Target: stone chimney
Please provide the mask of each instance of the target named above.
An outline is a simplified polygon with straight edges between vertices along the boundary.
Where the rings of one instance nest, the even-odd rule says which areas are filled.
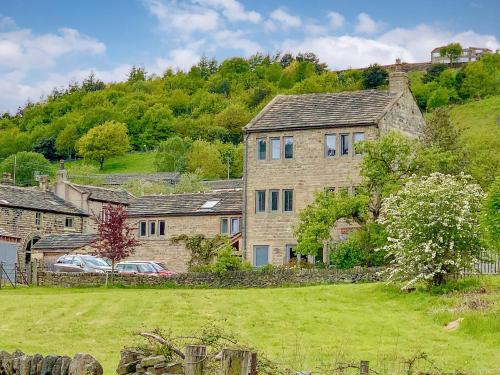
[[[66,169],[65,171],[64,160],[60,160],[60,168],[56,173],[56,177],[55,194],[59,197],[63,199],[67,199],[66,194],[66,184],[68,180],[68,174]]]
[[[38,178],[39,182],[39,186],[40,190],[44,192],[48,191],[48,183],[49,183],[48,179],[48,175],[40,175]]]
[[[6,172],[4,172],[2,176],[2,179],[1,184],[6,185],[13,185],[13,181],[10,173]]]
[[[389,73],[389,93],[398,93],[409,89],[409,81],[408,77],[406,73],[402,71],[401,60],[397,58],[394,71]]]

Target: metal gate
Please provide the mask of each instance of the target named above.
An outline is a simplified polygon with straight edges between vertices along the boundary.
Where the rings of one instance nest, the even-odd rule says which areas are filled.
[[[6,283],[7,282],[15,282],[16,276],[17,249],[16,243],[4,242],[0,241],[0,263],[2,266],[2,272],[0,272],[0,282]]]

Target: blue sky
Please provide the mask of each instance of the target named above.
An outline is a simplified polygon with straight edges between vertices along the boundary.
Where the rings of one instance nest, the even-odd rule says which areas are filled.
[[[404,61],[428,61],[431,48],[453,41],[459,41],[465,46],[500,48],[500,26],[498,19],[500,4],[499,0],[382,1],[319,0],[315,1],[239,0],[92,0],[78,1],[56,0],[1,0],[0,5],[0,110],[14,110],[28,99],[36,100],[56,87],[66,87],[69,81],[80,81],[93,70],[104,82],[123,80],[132,65],[143,65],[148,72],[160,74],[168,67],[187,69],[203,55],[220,59],[231,56],[248,56],[256,52],[298,51],[313,51],[332,68],[362,67],[375,62],[383,64],[392,62],[398,56]]]

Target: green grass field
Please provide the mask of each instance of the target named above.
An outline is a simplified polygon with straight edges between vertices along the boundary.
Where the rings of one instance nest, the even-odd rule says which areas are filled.
[[[232,290],[182,289],[54,289],[44,288],[0,290],[0,349],[9,350],[19,348],[26,352],[58,353],[72,355],[77,352],[89,352],[99,359],[105,368],[105,374],[112,374],[118,361],[119,349],[136,342],[133,333],[141,329],[163,328],[172,329],[175,334],[190,333],[211,320],[227,319],[227,327],[236,333],[242,342],[263,351],[272,359],[296,369],[311,369],[320,364],[331,364],[336,360],[370,360],[374,368],[395,374],[401,366],[401,361],[423,351],[444,371],[467,370],[477,374],[497,374],[500,343],[500,277],[490,277],[481,282],[486,285],[486,293],[455,293],[442,296],[422,292],[404,293],[383,284],[338,285],[295,288]],[[442,325],[460,317],[465,318],[458,331],[446,332]],[[484,310],[466,307],[479,300],[485,306]]]
[[[102,173],[150,173],[157,172],[154,165],[155,153],[153,152],[136,152],[132,153],[129,153],[122,156],[110,158],[105,161],[103,168]],[[79,160],[67,162],[69,167],[74,164],[83,163],[83,160]]]

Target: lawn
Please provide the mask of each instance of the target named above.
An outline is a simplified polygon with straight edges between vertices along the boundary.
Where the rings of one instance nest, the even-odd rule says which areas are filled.
[[[102,173],[150,173],[157,172],[154,165],[155,153],[153,152],[134,152],[132,153],[128,153],[122,156],[110,158],[105,160]],[[67,163],[70,165],[83,162],[83,160],[78,160]]]
[[[213,320],[227,319],[228,328],[237,333],[241,341],[263,351],[272,359],[297,369],[310,369],[319,364],[330,364],[335,360],[370,360],[375,368],[395,371],[402,361],[422,351],[426,352],[439,368],[445,370],[467,369],[477,374],[498,374],[498,359],[500,344],[500,319],[499,300],[500,278],[492,277],[482,281],[487,284],[487,293],[472,295],[455,294],[443,296],[433,295],[424,292],[404,293],[380,283],[353,285],[340,285],[293,288],[235,290],[179,289],[60,289],[40,288],[0,290],[0,349],[9,350],[20,348],[26,352],[58,353],[72,355],[77,352],[90,352],[104,364],[106,374],[112,374],[118,361],[119,349],[134,342],[133,333],[140,329],[169,328],[176,334],[188,333]],[[468,301],[478,299],[490,303],[485,310],[455,308]],[[460,317],[465,318],[458,331],[448,332],[443,329],[443,324]]]

